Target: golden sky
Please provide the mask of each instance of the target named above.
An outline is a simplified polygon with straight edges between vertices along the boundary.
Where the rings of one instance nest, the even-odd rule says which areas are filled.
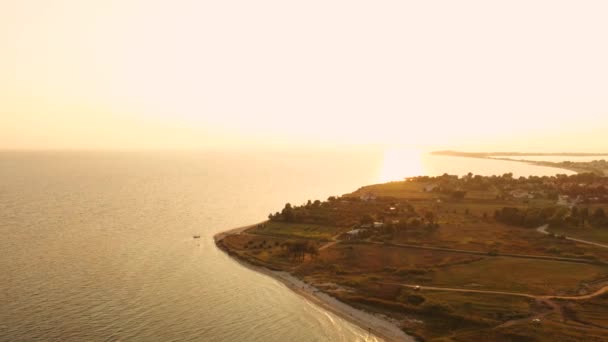
[[[264,0],[253,1],[51,0],[1,0],[0,11],[0,148],[197,148],[215,146],[400,145],[421,148],[462,148],[472,150],[608,151],[608,1],[353,1],[310,0],[306,1]]]

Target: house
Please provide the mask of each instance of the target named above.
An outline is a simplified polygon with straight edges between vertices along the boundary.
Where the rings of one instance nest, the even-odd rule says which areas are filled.
[[[568,206],[569,204],[569,196],[567,195],[560,195],[558,196],[557,205]]]
[[[567,195],[560,195],[558,196],[557,205],[572,207],[580,203],[582,199],[581,199],[579,195],[578,197],[573,199],[571,198]]]
[[[375,200],[376,198],[375,194],[371,192],[368,192],[360,196],[360,199],[364,201],[368,201]]]
[[[352,230],[347,232],[348,237],[352,239],[357,237],[362,233],[368,230],[366,229],[354,229]]]
[[[373,228],[380,228],[384,227],[384,223],[382,222],[374,222],[373,224]]]
[[[424,192],[431,192],[436,189],[439,185],[437,184],[429,184],[424,187]]]
[[[517,189],[509,192],[509,193],[513,198],[520,199],[525,199],[527,198],[530,199],[534,196],[527,191],[519,189]]]

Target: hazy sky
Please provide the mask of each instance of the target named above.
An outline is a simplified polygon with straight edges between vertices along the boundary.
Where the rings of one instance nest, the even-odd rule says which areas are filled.
[[[0,148],[196,148],[212,146],[379,144],[432,148],[569,150],[608,150],[608,1],[417,1],[243,0],[199,1],[105,0],[0,0]]]

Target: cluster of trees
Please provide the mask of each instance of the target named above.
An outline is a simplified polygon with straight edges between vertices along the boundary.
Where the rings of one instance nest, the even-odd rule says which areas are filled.
[[[438,185],[431,191],[443,193],[458,199],[458,191],[470,191],[496,189],[505,193],[512,189],[521,189],[529,191],[544,198],[551,199],[557,199],[558,194],[564,194],[573,197],[581,196],[583,198],[588,198],[597,197],[601,199],[608,199],[608,178],[592,173],[582,173],[573,175],[539,176],[532,176],[515,178],[512,173],[506,173],[501,176],[483,176],[470,174],[460,177],[446,174],[436,177],[423,176],[417,177],[407,178],[406,181],[415,182],[420,182]],[[596,162],[602,165],[607,163]]]
[[[527,227],[531,228],[539,226],[548,222],[550,218],[552,218],[555,213],[549,207],[548,210],[535,208],[525,208],[505,207],[495,211],[494,216],[495,219],[500,222],[511,225]]]
[[[269,214],[268,218],[272,221],[326,225],[331,225],[345,227],[350,227],[362,223],[387,222],[399,219],[421,216],[415,210],[413,206],[406,201],[393,198],[385,197],[379,198],[373,201],[366,201],[362,200],[358,197],[348,197],[346,196],[338,198],[332,196],[326,201],[311,201],[299,206],[294,206],[287,202],[283,209],[279,212]]]
[[[573,207],[570,209],[563,207],[531,208],[523,208],[506,207],[495,211],[494,218],[498,221],[506,224],[531,228],[546,224],[556,227],[560,227],[564,226],[571,227],[583,226],[587,223],[598,227],[604,227],[608,226],[608,218],[603,208],[598,208],[594,209]]]
[[[587,207],[581,208],[573,207],[570,212],[569,215],[564,218],[564,223],[569,226],[585,226],[586,223],[599,227],[604,227],[608,226],[608,218],[603,208],[597,208],[592,211]]]
[[[283,245],[286,249],[289,256],[294,259],[299,260],[303,260],[307,254],[311,256],[311,257],[315,257],[319,255],[318,246],[314,242],[308,241],[297,241],[293,242],[287,242]]]

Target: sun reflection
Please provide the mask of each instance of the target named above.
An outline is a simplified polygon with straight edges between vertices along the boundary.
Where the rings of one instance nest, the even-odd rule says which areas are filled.
[[[421,175],[423,174],[422,152],[417,150],[407,149],[391,149],[384,152],[384,159],[379,174],[379,181],[382,182],[397,181],[402,180],[406,177]]]

